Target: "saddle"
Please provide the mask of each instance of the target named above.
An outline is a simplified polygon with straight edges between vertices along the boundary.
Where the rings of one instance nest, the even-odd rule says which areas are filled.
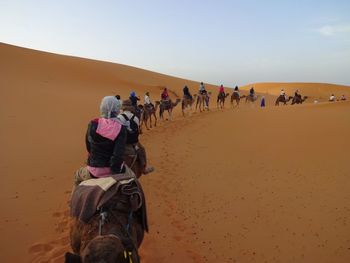
[[[280,95],[279,98],[281,100],[287,100],[287,99],[286,95]]]
[[[171,105],[171,100],[161,100],[161,104],[166,108],[169,108]]]
[[[193,97],[189,95],[185,94],[183,97],[184,100],[188,100],[192,101],[193,99]]]
[[[151,104],[146,104],[144,105],[146,110],[151,111],[152,111],[154,110],[154,106]]]
[[[109,177],[95,179],[91,179],[81,182],[74,190],[72,196],[70,205],[71,209],[71,216],[84,223],[88,223],[92,217],[102,210],[111,209],[118,212],[123,213],[138,212],[141,216],[144,229],[148,232],[148,227],[146,210],[145,199],[142,187],[136,178],[135,175],[130,168],[126,167],[126,172],[123,174],[116,174]]]
[[[239,91],[234,91],[232,95],[234,99],[235,98],[239,98],[240,96],[238,92]]]

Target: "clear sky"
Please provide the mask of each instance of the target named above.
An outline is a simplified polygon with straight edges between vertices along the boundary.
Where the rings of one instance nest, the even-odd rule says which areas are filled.
[[[0,0],[0,42],[58,53],[102,60],[125,64],[194,80],[231,86],[257,82],[277,81],[324,82],[350,85],[350,0],[303,0],[211,0],[122,0],[106,1],[76,0]]]

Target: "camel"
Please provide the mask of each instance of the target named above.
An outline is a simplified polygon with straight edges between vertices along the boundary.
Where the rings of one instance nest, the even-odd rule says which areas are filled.
[[[189,108],[191,109],[189,110],[192,110],[192,106],[197,95],[198,94],[195,94],[192,99],[187,96],[184,96],[182,100],[182,112],[184,117],[185,115],[185,110]]]
[[[200,93],[195,96],[197,96],[196,105],[196,111],[199,106],[200,113],[201,112],[205,110],[209,110],[209,103],[211,92],[206,93],[208,94],[200,94]]]
[[[74,254],[68,252],[65,256],[65,263],[87,263],[104,262],[108,263],[121,262],[133,262],[138,263],[140,262],[137,250],[140,246],[144,237],[144,232],[148,230],[144,195],[141,184],[137,180],[136,176],[141,176],[141,174],[136,174],[142,171],[137,169],[138,165],[135,165],[132,169],[134,173],[130,172],[125,174],[128,178],[132,178],[130,184],[133,188],[133,193],[138,192],[143,197],[139,206],[135,206],[135,195],[128,195],[119,191],[117,192],[104,204],[102,209],[97,213],[86,223],[76,218],[71,221],[70,235],[71,245]]]
[[[139,105],[140,108],[142,108],[141,120],[140,127],[142,127],[142,124],[145,124],[147,130],[149,130],[147,123],[149,119],[149,125],[151,129],[152,127],[152,116],[154,117],[155,121],[154,125],[155,127],[157,123],[157,119],[156,114],[159,104],[160,104],[159,101],[157,101],[154,107],[146,105]]]
[[[254,95],[256,96],[247,95],[249,96],[244,97],[246,98],[245,103],[250,102],[254,103],[258,98],[258,96]]]
[[[219,109],[219,105],[222,110],[224,108],[225,100],[229,95],[229,93],[223,94],[224,93],[219,93],[217,97],[217,106]]]
[[[308,97],[309,96],[304,96],[302,99],[301,95],[297,96],[294,96],[292,100],[292,104],[291,102],[292,105],[297,104],[302,104]]]
[[[169,115],[169,118],[171,121],[172,117],[172,111],[174,107],[176,107],[181,100],[179,99],[180,98],[176,99],[175,103],[170,100],[168,101],[163,101],[159,102],[160,104],[159,109],[160,107],[159,115],[161,119],[164,119],[163,116],[165,110],[167,110]],[[158,103],[157,101],[156,103]]]
[[[294,98],[291,96],[290,95],[287,99],[284,95],[281,95],[276,99],[275,106],[279,106],[279,103],[284,103],[282,104],[287,105],[287,101],[288,102],[292,99]]]
[[[246,95],[244,95],[240,96],[240,94],[236,92],[233,92],[231,96],[231,105],[234,109],[234,107],[239,107],[240,100],[246,97]],[[234,101],[236,102],[236,106],[234,105]]]

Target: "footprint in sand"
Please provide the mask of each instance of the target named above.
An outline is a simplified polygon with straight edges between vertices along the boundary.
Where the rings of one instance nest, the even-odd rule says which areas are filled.
[[[29,253],[37,253],[43,251],[48,251],[52,250],[53,246],[49,244],[44,244],[38,243],[40,244],[35,244],[30,247],[29,249]]]
[[[62,212],[55,212],[51,215],[54,217],[58,217],[62,216]]]

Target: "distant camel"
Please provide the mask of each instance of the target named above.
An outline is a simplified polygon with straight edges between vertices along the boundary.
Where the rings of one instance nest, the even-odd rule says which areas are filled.
[[[258,96],[257,95],[251,96],[252,95],[247,95],[246,98],[245,103],[250,102],[254,103],[258,98]]]
[[[237,92],[233,92],[231,96],[231,105],[234,109],[234,107],[239,107],[240,100],[246,97],[246,95],[239,96],[241,95]],[[234,101],[236,102],[236,106],[234,105]]]
[[[198,107],[199,107],[200,112],[204,111],[206,109],[208,112],[209,110],[209,104],[211,93],[212,92],[207,92],[207,94],[195,94],[196,98],[197,96],[196,105],[196,112]]]
[[[297,95],[299,96],[294,96],[292,100],[292,104],[291,102],[292,105],[297,104],[302,104],[308,97],[309,96],[304,96],[302,99],[301,95]]]
[[[206,107],[209,112],[209,105],[211,94],[210,90],[207,94],[207,95],[205,99]]]
[[[229,93],[223,94],[225,93],[219,93],[217,97],[217,106],[219,109],[219,105],[222,110],[224,108],[225,100],[229,95]]]
[[[191,108],[189,109],[192,110],[192,106],[197,95],[196,93],[192,98],[188,97],[189,96],[184,96],[182,100],[182,111],[184,117],[185,115],[185,111],[187,108]]]
[[[284,103],[282,104],[287,105],[287,101],[288,102],[292,99],[294,98],[291,96],[288,97],[288,99],[283,95],[281,95],[276,99],[275,106],[279,106],[279,103]]]
[[[147,130],[149,129],[147,123],[149,119],[150,128],[152,128],[152,116],[154,117],[155,121],[154,126],[156,126],[157,122],[156,112],[160,103],[159,101],[156,101],[155,106],[153,107],[150,105],[148,105],[138,106],[142,108],[141,121],[140,127],[143,124],[145,124]]]
[[[174,107],[176,107],[181,100],[182,99],[178,99],[180,98],[176,99],[175,103],[170,100],[164,101],[163,99],[160,103],[159,101],[160,104],[159,109],[160,107],[159,115],[162,120],[164,119],[163,117],[164,111],[168,111],[170,121],[172,118],[172,111]]]
[[[203,94],[199,93],[197,96],[196,107],[196,111],[199,106],[199,108],[200,112],[205,111],[203,110],[207,109],[207,102],[206,104],[207,98],[207,94]]]

